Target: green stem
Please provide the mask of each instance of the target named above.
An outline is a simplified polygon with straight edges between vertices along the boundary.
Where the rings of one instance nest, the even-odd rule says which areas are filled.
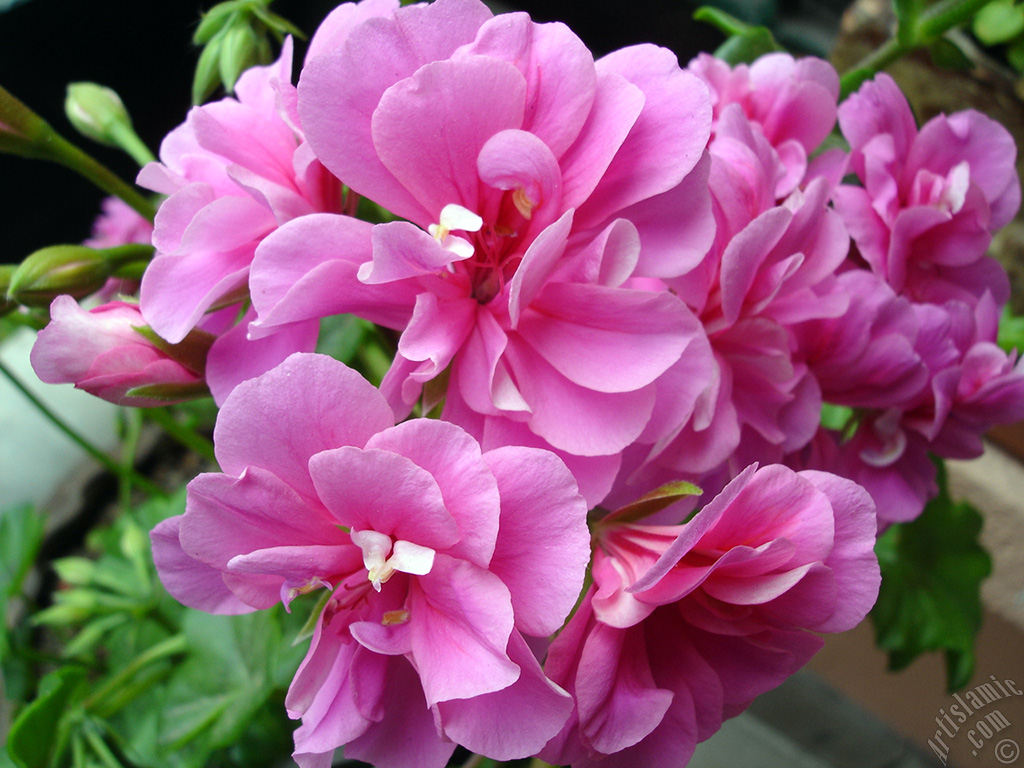
[[[168,435],[199,455],[215,463],[217,462],[212,441],[204,437],[193,430],[180,424],[166,408],[153,408],[146,410],[145,415],[162,428]]]
[[[143,668],[157,661],[172,656],[182,655],[188,651],[188,644],[184,634],[177,634],[151,647],[138,656],[100,687],[84,701],[84,706],[87,711],[92,711],[101,707],[105,700],[123,688]]]
[[[125,433],[121,448],[121,468],[122,472],[119,476],[119,500],[122,511],[126,514],[131,511],[131,501],[132,479],[128,473],[133,469],[137,454],[138,446],[141,434],[142,418],[137,409],[128,409],[124,412],[125,420]]]
[[[928,7],[922,12],[916,30],[918,39],[925,43],[930,42],[946,32],[967,22],[984,6],[992,0],[946,0]]]
[[[980,8],[987,4],[991,0],[942,0],[926,8],[913,23],[908,34],[901,34],[888,40],[880,47],[874,50],[844,73],[842,90],[845,94],[866,77],[860,74],[866,71],[873,75],[904,55],[918,48],[929,44],[947,32],[969,21]],[[858,82],[854,83],[851,77],[856,77]]]
[[[152,222],[155,216],[155,207],[151,201],[103,165],[89,155],[54,132],[46,136],[45,156],[53,161],[61,164],[78,173],[104,191],[120,198],[145,218]]]
[[[119,477],[126,475],[139,487],[152,495],[167,496],[166,492],[147,478],[140,474],[131,467],[123,467],[117,462],[90,442],[65,422],[31,392],[7,366],[0,361],[0,372],[45,416],[71,439],[91,456],[98,461],[108,470]]]
[[[83,729],[85,738],[94,753],[106,768],[124,768],[92,726]]]
[[[129,125],[118,123],[112,126],[112,132],[118,146],[130,156],[141,166],[156,161],[156,157]]]

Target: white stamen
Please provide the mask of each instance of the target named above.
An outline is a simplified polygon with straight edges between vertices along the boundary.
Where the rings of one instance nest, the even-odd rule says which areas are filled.
[[[381,585],[389,580],[397,571],[414,575],[427,575],[432,568],[435,553],[432,549],[406,541],[400,540],[392,544],[391,536],[374,531],[352,531],[351,536],[353,542],[362,549],[364,563],[369,581],[377,592],[381,592]]]
[[[445,206],[441,211],[438,224],[430,224],[427,231],[441,244],[451,231],[459,230],[469,232],[476,232],[482,228],[483,222],[481,217],[461,205],[452,203]]]

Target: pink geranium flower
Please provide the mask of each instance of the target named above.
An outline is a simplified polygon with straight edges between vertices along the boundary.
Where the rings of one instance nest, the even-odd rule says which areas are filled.
[[[51,303],[49,324],[39,332],[30,359],[36,373],[42,381],[49,383],[73,383],[75,387],[119,405],[143,407],[166,405],[204,395],[207,389],[202,376],[205,356],[213,337],[204,334],[192,343],[180,345],[176,355],[169,354],[168,347],[160,347],[140,332],[146,325],[137,305],[118,300],[86,311],[71,296],[59,296]]]
[[[784,172],[780,174],[772,190],[778,198],[786,197],[806,176],[809,158],[835,126],[840,77],[828,62],[814,57],[795,59],[787,53],[773,53],[762,56],[749,65],[741,64],[733,68],[725,62],[702,52],[688,64],[688,69],[707,83],[711,91],[716,125],[730,105],[736,105],[772,146],[778,154]]]
[[[948,300],[975,302],[987,289],[1000,304],[1006,301],[1009,291],[1007,278],[998,264],[985,255],[992,234],[1011,220],[1020,203],[1020,186],[1015,167],[1016,145],[1007,130],[994,120],[972,110],[934,117],[917,132],[910,106],[894,81],[882,72],[839,107],[839,124],[851,147],[851,167],[864,186],[842,185],[833,198],[866,262],[898,292],[918,301],[941,304]]]
[[[325,170],[305,144],[294,111],[294,86],[290,83],[292,47],[288,39],[277,62],[267,67],[253,67],[242,74],[235,88],[236,96],[191,109],[185,122],[165,137],[160,150],[161,162],[147,164],[137,177],[140,185],[169,196],[158,209],[152,241],[158,252],[143,278],[140,300],[145,319],[163,338],[176,343],[214,306],[244,300],[249,269],[257,244],[284,222],[315,211],[341,210],[340,183]]]
[[[777,153],[735,103],[723,108],[710,149],[712,163],[710,182],[717,228],[714,245],[693,271],[665,282],[687,303],[701,321],[712,349],[717,374],[697,402],[694,416],[655,444],[651,458],[680,476],[693,477],[715,470],[740,447],[748,451],[733,472],[753,461],[779,460],[783,453],[807,443],[817,427],[821,400],[816,383],[796,351],[795,326],[811,319],[837,317],[846,309],[847,298],[831,289],[835,272],[846,256],[850,239],[838,215],[827,206],[830,190],[827,180],[818,177],[777,203],[774,189],[784,172]],[[664,379],[669,383],[689,361],[683,357]]]
[[[739,714],[758,695],[780,684],[816,653],[822,641],[812,633],[845,631],[863,619],[876,597],[881,576],[873,550],[876,522],[870,497],[851,481],[819,472],[796,473],[779,465],[744,471],[687,523],[675,526],[656,526],[616,521],[614,515],[600,523],[592,570],[594,583],[575,615],[551,646],[545,668],[554,680],[575,694],[576,707],[570,722],[540,755],[550,762],[575,766],[683,768],[697,743],[718,730],[723,719]]]
[[[323,587],[332,592],[286,702],[291,715],[304,721],[296,733],[296,758],[302,766],[329,766],[334,749],[346,744],[346,755],[382,766],[443,767],[456,742],[501,760],[532,755],[561,728],[572,706],[566,693],[546,679],[522,635],[547,636],[559,627],[578,596],[589,555],[586,507],[567,468],[551,452],[510,446],[482,454],[476,441],[454,424],[420,419],[395,426],[393,413],[378,391],[342,363],[318,355],[294,355],[272,371],[238,386],[222,407],[215,432],[216,454],[224,473],[201,475],[191,483],[185,515],[164,522],[153,531],[154,553],[161,577],[171,594],[192,607],[226,613],[262,608]]]
[[[595,62],[581,41],[561,24],[535,24],[524,13],[495,16],[476,0],[439,0],[431,5],[402,8],[389,17],[356,26],[332,49],[309,61],[299,81],[299,111],[308,140],[319,159],[353,189],[407,220],[374,226],[339,216],[309,216],[288,224],[261,245],[252,270],[253,299],[260,316],[252,331],[346,311],[403,331],[394,363],[382,387],[396,411],[407,412],[430,380],[447,381],[445,417],[464,425],[480,439],[514,425],[562,452],[580,457],[612,457],[640,435],[651,415],[655,396],[653,382],[700,337],[700,328],[682,303],[656,283],[652,291],[635,279],[681,274],[704,253],[713,235],[702,155],[711,125],[706,87],[681,69],[670,52],[647,45],[621,50]],[[694,378],[707,377],[706,366],[695,366]]]

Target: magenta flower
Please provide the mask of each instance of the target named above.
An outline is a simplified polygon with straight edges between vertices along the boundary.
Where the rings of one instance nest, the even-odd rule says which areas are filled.
[[[304,721],[296,733],[296,758],[302,766],[328,766],[335,748],[346,744],[346,755],[384,766],[443,767],[456,742],[500,760],[533,754],[562,727],[572,706],[566,693],[547,680],[521,635],[546,636],[559,627],[578,596],[589,555],[586,507],[567,468],[550,452],[513,446],[483,453],[469,434],[451,423],[419,419],[393,427],[394,415],[379,391],[341,363],[318,355],[293,355],[272,371],[238,386],[224,404],[215,431],[216,454],[225,473],[201,475],[191,483],[185,515],[164,522],[153,531],[155,560],[166,587],[180,601],[203,610],[234,612],[266,607],[322,587],[332,590],[310,649],[286,700],[290,714]]]
[[[575,615],[551,646],[545,668],[551,677],[574,694],[576,705],[571,721],[540,755],[550,762],[575,766],[684,768],[696,744],[716,731],[724,719],[739,714],[758,695],[773,688],[803,665],[822,644],[813,633],[845,631],[862,620],[876,598],[881,575],[873,551],[876,523],[870,496],[850,481],[820,472],[796,473],[779,465],[745,470],[690,521],[680,526],[654,526],[616,522],[613,515],[600,524],[592,570],[594,583]]]
[[[985,255],[992,233],[1011,220],[1020,203],[1020,186],[1015,167],[1016,147],[1010,134],[997,122],[975,111],[936,116],[918,132],[907,101],[892,79],[883,73],[865,84],[839,107],[839,124],[852,149],[851,168],[865,186],[842,185],[833,198],[866,262],[898,292],[919,301],[941,304],[950,299],[974,302],[988,289],[1001,305],[1008,297],[1008,282],[1002,269]]]
[[[146,325],[137,305],[116,301],[86,311],[71,296],[59,296],[51,303],[49,324],[39,332],[30,357],[33,368],[41,380],[48,383],[69,383],[96,396],[119,405],[144,407],[165,405],[203,395],[206,391],[203,375],[203,365],[211,337],[196,350],[191,343],[178,348],[180,354],[174,357],[164,348],[160,348],[140,332]]]
[[[635,278],[677,275],[690,268],[706,249],[713,235],[702,155],[711,124],[706,87],[679,68],[672,53],[649,45],[624,49],[595,62],[583,43],[561,24],[535,24],[523,13],[495,17],[477,0],[440,0],[429,5],[401,8],[391,17],[355,26],[335,47],[308,62],[299,81],[299,111],[310,145],[324,165],[353,189],[407,220],[373,227],[341,216],[310,216],[288,223],[259,247],[250,284],[259,318],[252,331],[347,311],[403,332],[394,364],[382,387],[397,412],[407,413],[428,382],[446,374],[446,418],[462,424],[480,439],[514,425],[568,455],[611,457],[639,437],[651,416],[655,397],[653,382],[701,337],[699,326],[680,301],[657,284],[653,291]]]
[[[692,272],[665,282],[687,303],[701,321],[713,352],[716,370],[712,385],[701,394],[693,417],[655,444],[651,458],[678,476],[695,477],[714,470],[741,448],[748,453],[734,459],[735,471],[753,461],[778,461],[784,453],[802,446],[814,435],[820,415],[820,392],[805,364],[796,355],[795,325],[817,318],[835,317],[845,311],[847,299],[831,290],[835,272],[846,256],[850,239],[838,215],[827,206],[830,189],[827,180],[818,177],[777,204],[774,190],[784,171],[777,154],[734,103],[722,111],[710,149],[712,161],[710,183],[718,229],[713,247]],[[668,381],[689,363],[684,357],[666,377]]]
[[[102,202],[102,211],[93,224],[91,237],[82,244],[93,248],[109,248],[131,243],[150,244],[154,225],[118,197],[107,197]]]
[[[795,59],[787,53],[774,53],[762,56],[749,65],[741,64],[732,69],[726,62],[702,52],[688,64],[688,69],[707,83],[711,92],[716,126],[729,105],[737,105],[749,121],[761,132],[778,154],[784,172],[777,178],[773,191],[778,199],[787,196],[806,176],[809,156],[832,130],[835,124],[839,91],[839,78],[834,68],[827,62],[814,57]]]
[[[287,40],[279,60],[268,67],[255,67],[243,73],[235,88],[237,96],[191,109],[186,122],[167,135],[160,148],[161,162],[147,164],[139,174],[138,184],[168,196],[157,212],[153,242],[158,252],[143,278],[140,301],[147,322],[167,341],[179,342],[212,306],[244,300],[250,263],[259,242],[284,222],[307,213],[341,209],[340,185],[312,155],[288,106],[294,107],[294,88],[291,84],[291,41]]]

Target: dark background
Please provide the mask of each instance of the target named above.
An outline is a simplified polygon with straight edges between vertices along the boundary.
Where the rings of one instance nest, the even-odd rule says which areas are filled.
[[[201,11],[211,6],[214,0],[27,0],[0,14],[0,84],[49,121],[57,131],[86,149],[125,178],[133,179],[138,167],[124,154],[78,137],[63,115],[63,98],[68,81],[93,81],[114,88],[122,97],[142,138],[156,153],[161,137],[183,121],[190,104],[191,80],[198,51],[190,41]],[[16,263],[33,250],[59,242],[79,242],[87,236],[103,194],[68,170],[48,163],[5,155],[0,156],[0,263]],[[654,42],[674,49],[683,65],[700,50],[713,50],[722,39],[715,29],[690,19],[697,3],[686,0],[520,0],[515,7],[529,11],[536,21],[560,20],[569,24],[597,55],[637,42]],[[272,8],[309,34],[336,3],[332,0],[277,0]],[[754,16],[753,21],[771,23],[786,3],[745,1],[739,10]],[[803,4],[819,8],[821,4],[803,0]],[[799,7],[788,12],[807,16]],[[300,44],[298,62],[305,50]]]

